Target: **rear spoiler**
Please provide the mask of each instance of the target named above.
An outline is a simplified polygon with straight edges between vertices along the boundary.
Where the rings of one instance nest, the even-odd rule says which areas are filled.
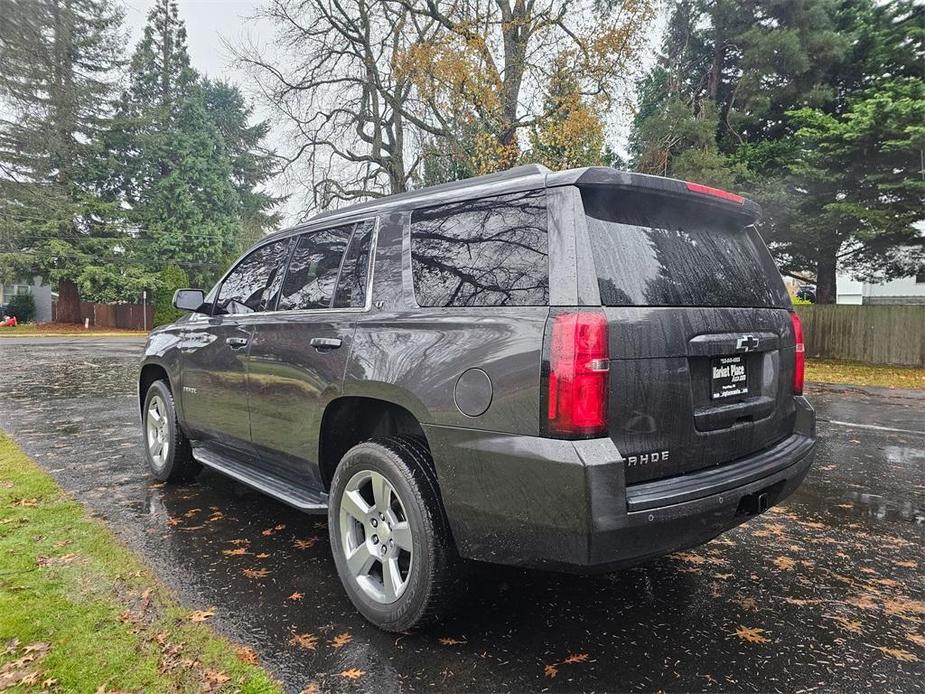
[[[758,219],[761,214],[761,207],[753,201],[733,193],[696,183],[663,177],[624,171],[603,167],[589,167],[547,174],[546,187],[552,187],[572,185],[580,187],[605,187],[642,190],[686,201],[695,200],[700,203],[720,209],[727,214],[731,213],[744,218],[750,223]]]

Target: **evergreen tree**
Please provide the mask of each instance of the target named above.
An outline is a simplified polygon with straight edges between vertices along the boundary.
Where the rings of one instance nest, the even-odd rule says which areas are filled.
[[[99,197],[100,157],[96,142],[109,116],[107,104],[114,87],[114,74],[120,63],[122,11],[108,0],[0,0],[0,99],[5,116],[0,122],[0,234],[5,245],[0,250],[6,276],[37,272],[58,285],[64,295],[76,298],[76,285],[84,287],[92,297],[93,285],[87,273],[99,246],[113,251],[119,244],[120,230],[112,225],[117,210]],[[79,315],[67,315],[80,307],[62,301],[60,317],[79,321]],[[109,268],[109,279],[119,284],[119,266]]]
[[[150,11],[142,39],[132,56],[129,89],[122,99],[118,124],[108,136],[116,167],[117,195],[130,206],[129,218],[144,248],[142,253],[152,271],[170,262],[187,270],[193,282],[204,286],[212,282],[236,247],[241,228],[240,198],[234,184],[231,158],[220,131],[208,113],[205,94],[191,65],[186,45],[186,32],[175,1],[159,0]]]
[[[740,190],[758,199],[766,210],[761,228],[784,273],[816,273],[819,302],[835,301],[837,266],[868,277],[895,275],[911,256],[906,247],[917,240],[910,228],[905,205],[916,203],[915,193],[896,177],[910,177],[910,162],[922,152],[905,119],[916,116],[915,97],[907,83],[893,81],[907,76],[921,82],[922,11],[906,0],[882,4],[869,0],[806,0],[797,4],[765,0],[742,3],[720,0],[690,0],[674,6],[660,62],[638,85],[640,107],[630,143],[637,167],[649,172],[698,180]],[[882,166],[893,172],[874,185],[866,170]],[[889,142],[878,142],[876,132],[863,126],[874,122],[891,134]],[[890,186],[901,186],[903,192],[890,193]],[[883,99],[871,101],[879,88]],[[851,152],[851,137],[859,147]]]
[[[283,199],[272,195],[263,187],[276,172],[277,158],[274,152],[266,150],[261,144],[269,132],[269,122],[263,121],[250,125],[253,111],[237,87],[227,82],[205,78],[202,82],[206,108],[210,118],[218,129],[231,159],[232,180],[240,201],[241,231],[235,251],[240,254],[266,233],[279,224],[280,216],[276,209]]]

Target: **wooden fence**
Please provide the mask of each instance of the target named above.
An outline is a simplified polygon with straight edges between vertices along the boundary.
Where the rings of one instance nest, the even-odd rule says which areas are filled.
[[[925,367],[925,305],[807,305],[795,307],[803,323],[807,356],[840,359],[876,364],[889,364]]]
[[[85,320],[89,319],[89,325],[98,328],[113,328],[133,330],[151,329],[154,315],[154,306],[150,304],[101,304],[86,302],[80,302],[80,323],[83,324]],[[53,303],[53,320],[57,320],[57,306]]]

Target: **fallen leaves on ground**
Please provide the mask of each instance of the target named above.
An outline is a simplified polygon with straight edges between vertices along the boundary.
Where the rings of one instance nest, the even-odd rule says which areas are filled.
[[[466,644],[468,641],[449,637],[442,637],[438,640],[441,645],[450,646]]]
[[[912,632],[914,633],[906,633],[905,638],[911,642],[916,644],[922,647],[925,647],[925,637],[924,635]]]
[[[207,620],[215,614],[214,607],[206,610],[197,610],[191,613],[190,617],[190,621],[195,622],[203,622]]]
[[[222,550],[223,555],[228,556],[242,556],[250,554],[247,547],[242,546],[231,549]]]
[[[0,666],[0,691],[19,686],[33,686],[39,683],[41,675],[37,666],[51,648],[51,644],[44,642],[36,642],[25,646],[21,651],[20,656],[14,660]],[[17,653],[19,641],[13,641],[7,646],[6,654]],[[44,680],[48,682],[53,680]]]
[[[330,644],[333,648],[338,649],[348,644],[352,641],[352,636],[348,632],[344,632],[334,637],[330,642]]]
[[[754,598],[749,596],[745,596],[737,595],[733,600],[734,603],[738,605],[741,609],[749,611],[756,610],[757,608],[757,604]]]
[[[251,665],[258,666],[258,658],[256,653],[252,648],[241,645],[236,645],[234,648],[235,653],[239,660]]]
[[[319,694],[320,690],[318,684],[314,682],[309,682],[303,689],[299,694]]]
[[[300,634],[296,633],[292,637],[289,642],[289,644],[305,650],[315,650],[318,643],[318,638],[316,635],[309,633],[304,633]]]
[[[80,557],[76,554],[70,553],[61,556],[55,557],[38,556],[36,561],[40,567],[44,567],[56,565],[68,565]]]
[[[856,635],[864,634],[863,624],[860,621],[848,619],[844,617],[834,617],[833,619],[840,629]]]
[[[12,506],[21,507],[35,507],[38,502],[38,498],[22,498],[12,502]]]
[[[561,661],[544,665],[544,676],[548,678],[554,678],[558,675],[559,667],[565,665],[573,665],[587,662],[589,658],[588,653],[581,653],[577,654],[571,654]]]
[[[303,599],[304,595],[304,594],[301,593],[296,591],[291,594],[287,599],[293,601],[299,601]]]
[[[293,543],[296,549],[303,550],[309,549],[315,545],[320,538],[316,536],[312,536],[307,538],[301,539],[295,539]]]
[[[883,647],[875,647],[880,651],[892,658],[898,660],[905,662],[919,662],[920,660],[916,655],[904,649]]]
[[[763,635],[765,630],[760,628],[752,628],[739,625],[734,634],[746,642],[759,644],[762,643],[766,643],[770,640]]]
[[[788,571],[793,569],[795,565],[794,560],[789,557],[785,556],[778,556],[772,561],[778,569]]]
[[[347,679],[353,680],[357,680],[367,673],[363,670],[356,668],[352,668],[343,671],[339,674],[343,677]]]
[[[258,569],[246,568],[242,570],[243,575],[253,579],[263,578],[269,575],[270,571],[264,568]]]
[[[280,524],[266,529],[260,533],[264,536],[271,536],[280,531],[286,528],[286,524]]]

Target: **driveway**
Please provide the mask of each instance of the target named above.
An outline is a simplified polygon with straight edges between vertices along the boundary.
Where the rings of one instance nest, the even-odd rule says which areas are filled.
[[[129,545],[137,550],[188,606],[215,609],[214,625],[233,640],[253,647],[266,667],[295,693],[313,681],[323,690],[405,691],[640,690],[910,690],[920,688],[925,674],[925,395],[813,387],[810,396],[818,411],[820,440],[816,463],[800,490],[780,507],[702,547],[610,576],[581,577],[487,567],[473,571],[460,613],[444,624],[415,635],[387,635],[363,622],[342,593],[331,561],[324,519],[304,516],[207,471],[188,487],[157,485],[145,472],[136,410],[135,373],[142,342],[131,339],[0,339],[3,385],[0,394],[0,426]]]

